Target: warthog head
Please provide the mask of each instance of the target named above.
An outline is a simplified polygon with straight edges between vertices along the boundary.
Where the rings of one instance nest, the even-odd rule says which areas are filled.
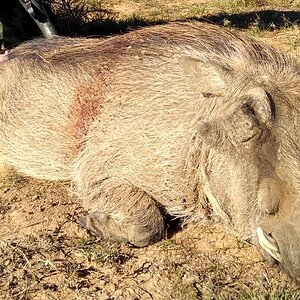
[[[300,67],[291,59],[268,48],[263,49],[247,50],[247,54],[236,52],[236,59],[232,58],[230,62],[213,60],[208,64],[193,58],[182,58],[182,64],[193,82],[197,82],[197,76],[202,80],[201,84],[208,90],[203,94],[211,104],[207,120],[199,125],[198,130],[203,141],[204,160],[203,173],[205,192],[214,211],[224,219],[231,221],[237,231],[252,242],[258,245],[262,253],[272,262],[278,263],[293,277],[300,279],[300,87]],[[249,49],[253,46],[249,42]]]

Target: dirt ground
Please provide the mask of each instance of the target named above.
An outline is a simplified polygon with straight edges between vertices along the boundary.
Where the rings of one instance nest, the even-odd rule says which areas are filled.
[[[169,234],[169,238],[144,249],[133,248],[125,244],[112,244],[97,240],[78,226],[78,217],[85,213],[79,201],[70,194],[68,183],[56,183],[30,179],[19,175],[10,169],[0,183],[0,213],[0,299],[33,299],[37,300],[60,299],[208,299],[297,299],[300,295],[296,286],[283,274],[276,269],[266,265],[255,249],[250,245],[237,239],[234,235],[226,233],[220,224],[195,224],[183,229],[178,229]]]
[[[239,240],[219,224],[191,224],[185,228],[171,227],[165,240],[144,249],[133,248],[124,243],[112,244],[98,240],[80,227],[77,219],[85,213],[79,200],[72,196],[69,182],[50,182],[28,178],[7,168],[1,173],[0,184],[0,299],[4,300],[93,299],[107,300],[114,299],[180,299],[300,299],[300,291],[297,285],[275,267],[267,265],[253,246]],[[300,60],[300,35],[298,26],[291,26],[287,28],[253,32],[257,37],[289,52]],[[133,14],[146,6],[155,6],[152,1],[109,1],[109,9],[113,9],[124,18]],[[214,1],[196,1],[188,0],[185,4],[189,6],[210,3]],[[172,6],[172,1],[155,1],[163,6]],[[175,1],[177,5],[182,5],[181,1]],[[107,2],[103,1],[102,6]]]

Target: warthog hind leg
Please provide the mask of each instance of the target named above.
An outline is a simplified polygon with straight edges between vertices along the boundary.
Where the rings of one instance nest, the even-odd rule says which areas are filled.
[[[115,241],[127,241],[137,247],[143,247],[162,239],[164,232],[164,220],[154,200],[145,192],[127,183],[118,183],[114,180],[105,180],[101,185],[96,187],[97,193],[95,198],[95,192],[92,201],[87,202],[88,207],[92,204],[91,214],[81,219],[81,224],[94,234],[104,239]]]

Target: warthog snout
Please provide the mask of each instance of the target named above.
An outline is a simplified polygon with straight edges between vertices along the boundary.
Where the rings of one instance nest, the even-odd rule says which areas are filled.
[[[300,279],[300,253],[299,249],[300,241],[300,228],[299,224],[300,216],[298,213],[297,217],[295,216],[288,221],[279,224],[278,228],[271,233],[279,247],[279,252],[282,258],[281,264],[284,270],[285,270],[289,273],[291,277],[295,278]]]
[[[260,224],[256,230],[258,243],[263,250],[263,254],[272,258],[274,263],[279,264],[290,276],[299,280],[300,276],[300,253],[299,249],[300,243],[300,208],[299,201],[297,201],[297,193],[292,193],[292,188],[283,183],[283,180],[268,179],[262,181],[258,195],[258,202],[260,205],[261,213]],[[289,177],[285,177],[285,181],[289,181]],[[291,168],[288,172],[294,172]]]
[[[276,229],[271,230],[263,229],[263,227],[258,227],[257,232],[258,240],[260,245],[290,276],[299,280],[300,276],[300,253],[299,249],[300,241],[300,225],[299,227],[300,214],[296,217],[292,218],[288,221],[282,223],[278,223]]]
[[[264,254],[270,255],[290,276],[299,280],[300,276],[300,253],[299,249],[300,241],[300,207],[296,200],[290,207],[281,207],[282,203],[279,203],[278,209],[262,220],[264,220],[257,229],[257,236],[259,244],[264,251]]]

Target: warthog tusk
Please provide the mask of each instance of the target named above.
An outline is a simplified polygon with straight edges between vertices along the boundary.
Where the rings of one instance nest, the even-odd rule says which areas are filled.
[[[279,262],[282,262],[282,257],[277,246],[276,247],[275,242],[269,240],[273,240],[272,237],[267,237],[262,228],[260,227],[258,227],[256,231],[257,231],[258,240],[261,247],[276,260]]]
[[[261,227],[258,227],[257,229],[257,233],[259,240],[260,244],[262,242],[264,245],[273,251],[274,251],[278,252],[278,248],[275,245],[275,240],[273,244],[270,240],[273,238],[269,237],[266,237],[265,233],[264,232]]]

